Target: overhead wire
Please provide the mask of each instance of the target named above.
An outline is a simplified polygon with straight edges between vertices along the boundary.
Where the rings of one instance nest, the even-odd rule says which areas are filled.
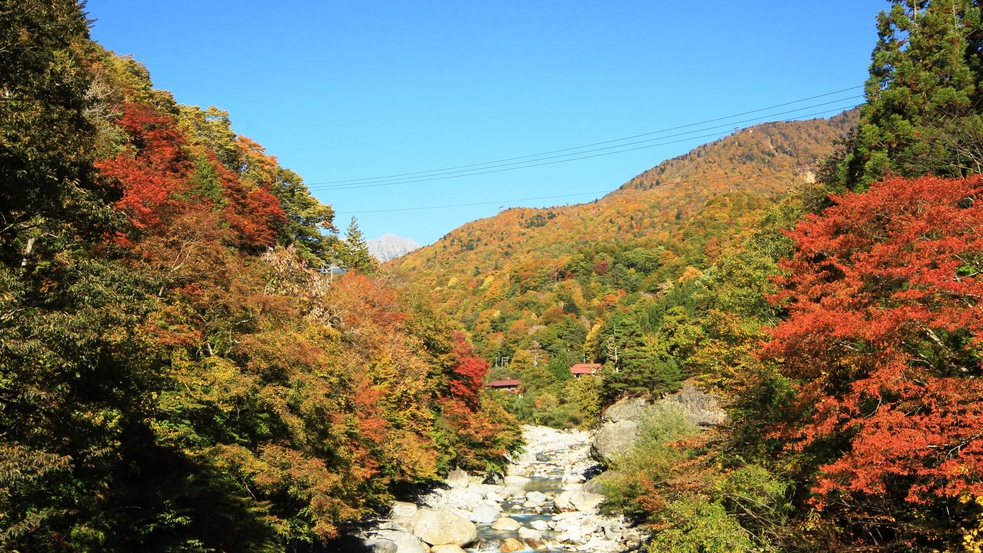
[[[825,109],[822,113],[836,112],[855,107],[861,95],[855,95],[775,113],[764,114],[756,117],[664,136],[631,142],[626,141],[687,128],[697,127],[750,114],[768,112],[782,107],[857,90],[862,87],[853,87],[732,115],[621,138],[574,147],[474,164],[462,165],[447,168],[349,180],[308,183],[308,188],[320,190],[343,190],[418,183],[503,172],[568,162],[633,151],[686,141],[722,136],[728,133],[719,131],[695,136],[686,136],[732,126],[756,122],[829,105],[851,102],[833,109]],[[812,117],[817,113],[797,115],[797,118]],[[683,137],[676,140],[667,139]]]
[[[500,200],[469,203],[421,206],[398,208],[351,211],[339,212],[338,215],[348,215],[388,213],[445,209],[499,204],[503,207],[509,204],[550,199],[585,196],[593,196],[598,197],[606,195],[614,191],[610,190],[553,195],[507,200]],[[676,185],[713,183],[720,184],[726,182],[738,182],[746,179],[742,177],[734,177],[729,179],[716,179],[711,181],[700,179],[674,180],[670,182]],[[823,112],[810,113],[809,116],[817,116],[832,113],[839,113],[843,109],[831,109]]]

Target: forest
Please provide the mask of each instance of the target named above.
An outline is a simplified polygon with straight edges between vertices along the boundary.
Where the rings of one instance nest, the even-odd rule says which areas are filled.
[[[436,243],[381,266],[370,258],[354,218],[341,240],[332,208],[313,197],[303,180],[257,142],[234,132],[228,111],[183,105],[153,86],[148,68],[91,41],[84,6],[73,0],[25,0],[0,7],[0,550],[23,552],[100,551],[327,551],[360,521],[383,513],[393,500],[433,487],[455,466],[477,474],[501,471],[522,443],[521,424],[589,428],[620,398],[663,398],[690,382],[718,397],[728,413],[726,423],[701,429],[666,411],[647,420],[642,439],[604,476],[605,507],[650,528],[649,552],[835,551],[976,552],[983,550],[983,236],[983,8],[977,0],[890,0],[879,18],[863,106],[828,119],[771,123],[745,129],[652,168],[595,203],[546,209],[514,208],[454,230]],[[600,364],[599,378],[573,378],[569,366],[580,361]],[[487,381],[520,379],[519,395],[485,389]]]
[[[88,39],[87,19],[76,2],[30,0],[0,9],[0,278],[0,551],[319,551],[352,524],[386,506],[393,497],[433,483],[451,467],[493,471],[520,442],[517,424],[482,392],[484,364],[454,322],[440,313],[420,291],[376,273],[357,231],[338,240],[331,208],[314,199],[298,175],[283,167],[256,142],[233,133],[227,112],[177,104],[168,92],[154,89],[147,70],[130,58],[117,56]],[[343,277],[324,270],[333,263],[349,270]]]

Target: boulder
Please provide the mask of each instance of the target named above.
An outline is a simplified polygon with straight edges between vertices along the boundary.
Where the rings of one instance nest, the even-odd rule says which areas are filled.
[[[501,507],[497,505],[480,504],[475,506],[469,515],[470,520],[476,523],[483,523],[487,524],[496,520],[499,516],[501,512]]]
[[[523,488],[532,481],[531,479],[521,476],[511,475],[505,477],[504,481],[505,487],[512,487]]]
[[[639,434],[639,422],[632,420],[620,420],[620,421],[604,424],[597,433],[591,446],[591,457],[603,463],[609,464],[618,456],[627,453],[636,441]]]
[[[501,517],[492,524],[491,529],[499,531],[514,531],[518,530],[522,527],[521,523],[514,519],[507,517]]]
[[[418,509],[418,505],[407,502],[394,501],[390,514],[390,518],[396,521],[403,521],[411,519]]]
[[[449,472],[446,480],[447,484],[453,488],[462,487],[468,487],[470,483],[469,475],[464,471],[460,469],[454,469]]]
[[[647,404],[646,400],[642,398],[627,398],[617,402],[609,407],[604,413],[602,417],[602,422],[606,423],[610,422],[615,423],[623,421],[640,421],[644,416]]]
[[[663,401],[677,403],[683,407],[683,412],[689,421],[699,426],[714,426],[722,424],[726,421],[726,413],[720,406],[716,397],[701,390],[692,381],[687,380],[678,392],[667,397]]]
[[[387,541],[395,544],[397,553],[429,553],[429,547],[414,535],[408,533],[392,530],[379,530],[374,532],[376,541],[381,542]]]
[[[368,553],[399,553],[398,545],[393,541],[385,539],[375,538],[372,538],[363,540],[364,550]]]
[[[469,520],[446,510],[435,511],[428,509],[419,509],[410,522],[410,527],[414,535],[430,545],[457,545],[462,547],[476,541],[477,531],[475,524]]]
[[[528,548],[526,544],[514,538],[505,538],[498,550],[504,553],[508,553],[526,550]]]
[[[554,503],[557,509],[561,511],[579,511],[587,513],[595,513],[605,496],[599,494],[586,491],[583,487],[576,487],[563,492],[556,498]]]
[[[431,553],[466,553],[465,550],[458,546],[454,545],[439,545],[431,548]]]

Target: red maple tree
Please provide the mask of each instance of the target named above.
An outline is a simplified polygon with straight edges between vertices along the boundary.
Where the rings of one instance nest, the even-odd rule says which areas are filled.
[[[966,493],[983,494],[983,386],[980,357],[983,334],[983,232],[983,176],[960,180],[890,178],[872,186],[868,192],[834,197],[835,206],[802,222],[789,235],[797,243],[794,257],[781,265],[788,275],[777,279],[782,289],[774,299],[787,305],[788,318],[772,330],[773,340],[763,346],[763,357],[780,363],[782,372],[796,384],[797,394],[788,422],[778,431],[799,449],[808,448],[818,461],[819,473],[813,490],[817,505],[884,495],[919,504]]]

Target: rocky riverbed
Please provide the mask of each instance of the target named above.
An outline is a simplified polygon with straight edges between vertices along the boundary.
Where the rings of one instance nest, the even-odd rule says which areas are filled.
[[[544,427],[526,426],[524,430],[527,445],[523,452],[517,455],[504,478],[482,480],[455,470],[448,476],[446,489],[439,489],[424,497],[418,504],[396,502],[389,518],[364,534],[363,539],[369,550],[378,553],[436,553],[536,551],[587,551],[595,553],[616,553],[639,548],[644,534],[621,518],[598,514],[598,506],[602,499],[597,484],[588,478],[599,469],[590,457],[591,437],[587,431],[562,431]]]

